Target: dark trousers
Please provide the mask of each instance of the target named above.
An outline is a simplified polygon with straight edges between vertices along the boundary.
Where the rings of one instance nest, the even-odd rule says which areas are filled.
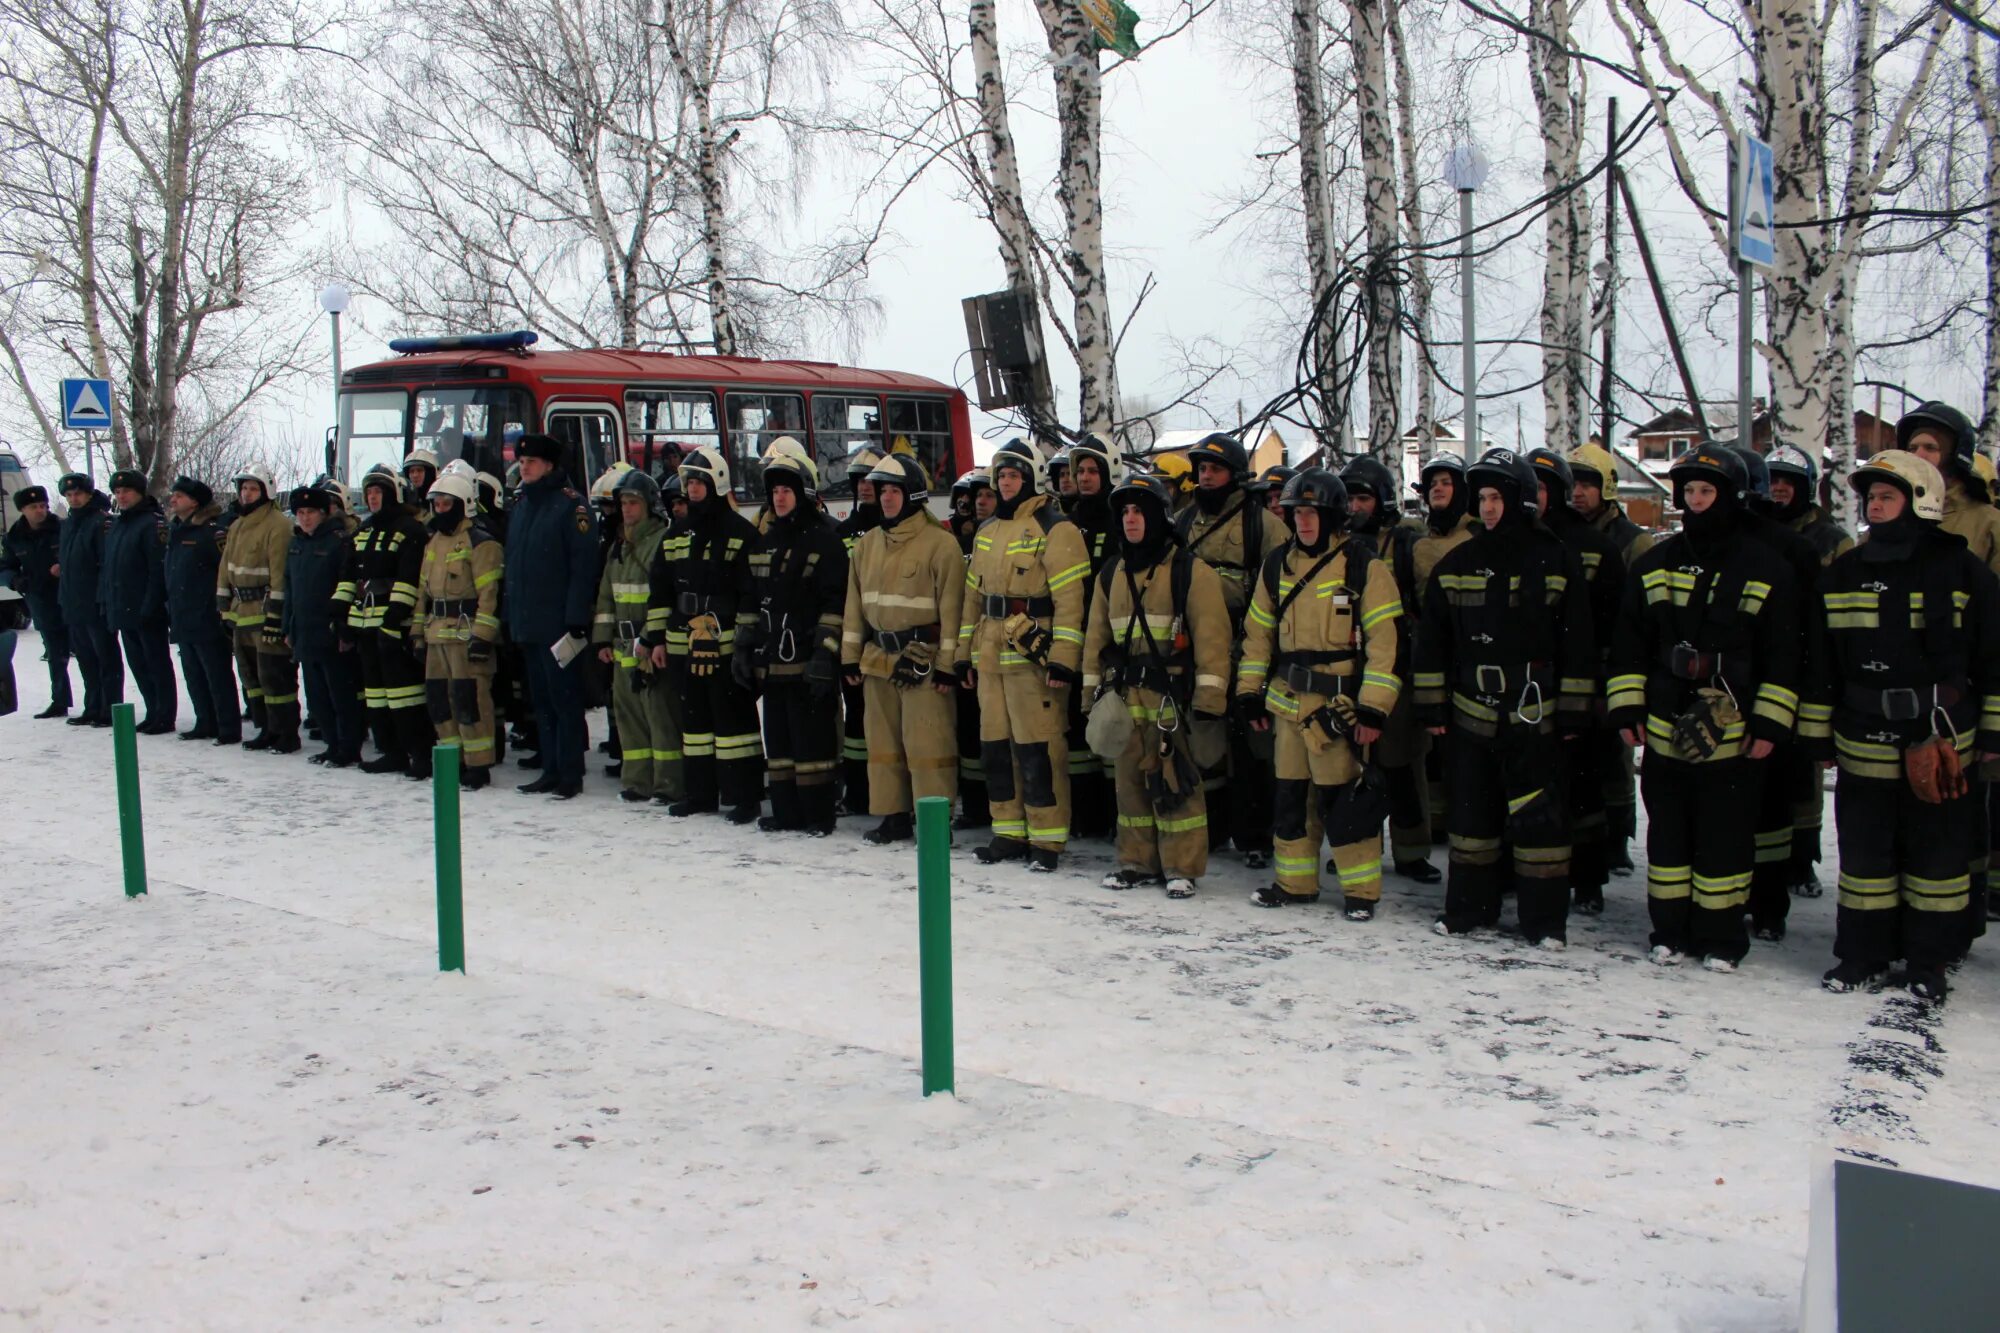
[[[1781,744],[1766,761],[1756,825],[1753,877],[1748,906],[1752,922],[1756,927],[1782,930],[1789,916],[1792,886],[1798,878],[1795,830],[1800,806],[1820,777],[1819,765],[1806,756],[1797,744]],[[1812,829],[1816,843],[1818,824]]]
[[[1531,942],[1565,938],[1570,896],[1571,847],[1562,829],[1509,836],[1509,802],[1529,793],[1511,793],[1503,769],[1502,740],[1485,738],[1453,728],[1445,754],[1445,776],[1450,796],[1445,820],[1450,854],[1443,922],[1455,934],[1499,923],[1502,891],[1509,883],[1509,862],[1522,934]],[[1543,766],[1555,811],[1567,809],[1560,752],[1553,742],[1545,742],[1551,762]]]
[[[987,788],[984,755],[981,743],[979,709],[976,692],[969,689],[959,689],[956,701],[956,722],[961,822],[970,827],[981,827],[990,823],[990,802]]]
[[[177,631],[179,655],[183,676],[195,713],[195,730],[226,741],[239,742],[242,738],[242,720],[227,631],[219,623]]]
[[[1904,781],[1861,777],[1842,771],[1835,790],[1835,814],[1839,856],[1836,957],[1880,967],[1902,957],[1913,970],[1937,970],[1962,953],[1968,942],[1965,918],[1970,894],[1969,866],[1984,830],[1977,806],[1984,800],[1976,784],[1967,796],[1933,805],[1918,800]]]
[[[843,806],[848,813],[863,814],[870,812],[868,769],[869,754],[864,727],[864,689],[862,685],[848,685],[843,681],[841,687],[842,721],[840,768]]]
[[[382,755],[422,761],[429,753],[436,736],[425,707],[424,663],[411,651],[407,637],[374,629],[359,630],[352,669],[357,673],[367,724]]]
[[[178,693],[169,642],[167,620],[143,622],[139,627],[123,630],[120,635],[129,672],[142,698],[146,721],[177,725]]]
[[[51,693],[51,704],[66,710],[73,706],[74,701],[69,673],[69,664],[71,656],[70,636],[66,625],[47,626],[37,623],[37,628],[43,642],[44,658],[48,668]]]
[[[112,705],[124,699],[124,672],[115,636],[100,618],[86,621],[74,621],[70,623],[71,644],[76,656],[83,680],[83,715],[108,719]]]
[[[726,664],[703,676],[690,675],[685,658],[670,658],[670,682],[683,700],[683,768],[688,800],[701,807],[758,805],[763,797],[764,775],[755,699],[735,683]]]
[[[1273,794],[1273,759],[1253,749],[1248,727],[1233,716],[1228,723],[1227,780],[1217,781],[1220,772],[1213,770],[1202,773],[1207,799],[1207,815],[1211,850],[1233,843],[1240,852],[1259,851],[1269,854],[1272,849]]]
[[[319,719],[324,741],[335,756],[358,759],[365,733],[366,719],[356,652],[350,651],[299,659],[303,688],[310,715]]]
[[[831,825],[835,818],[836,760],[842,735],[832,715],[833,693],[818,696],[804,683],[768,683],[762,700],[764,751],[773,817],[783,829]]]
[[[1640,770],[1641,793],[1647,810],[1648,907],[1652,926],[1649,942],[1691,955],[1740,961],[1750,948],[1745,917],[1753,876],[1760,793],[1765,777],[1763,761],[1735,758],[1691,763],[1649,751]]]
[[[1576,902],[1601,902],[1609,876],[1609,830],[1602,777],[1603,754],[1601,734],[1593,730],[1576,739],[1562,742],[1571,846],[1570,881]]]
[[[540,736],[545,775],[555,778],[559,783],[580,784],[584,776],[587,739],[585,724],[580,661],[573,659],[567,668],[558,664],[546,648],[535,647],[525,651],[523,662],[531,702]]]

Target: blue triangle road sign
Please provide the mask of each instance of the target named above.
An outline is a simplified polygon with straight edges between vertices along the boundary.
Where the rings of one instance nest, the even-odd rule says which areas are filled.
[[[78,378],[61,380],[62,425],[65,429],[82,430],[108,430],[111,426],[111,388],[109,379]]]

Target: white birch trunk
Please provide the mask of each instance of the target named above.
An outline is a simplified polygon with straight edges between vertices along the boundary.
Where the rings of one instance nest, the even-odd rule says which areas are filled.
[[[1022,293],[1035,293],[1032,232],[1026,208],[1018,158],[1011,130],[998,38],[995,0],[971,0],[969,11],[969,38],[982,131],[986,139],[992,223],[999,240],[1000,254],[1009,288]]]
[[[695,164],[705,278],[714,350],[719,355],[736,355],[740,334],[728,278],[726,173],[720,134],[713,111],[710,50],[684,42],[674,29],[675,15],[670,9],[661,28],[674,68],[695,115]]]
[[[1400,407],[1400,331],[1396,323],[1398,303],[1387,268],[1395,251],[1398,216],[1395,182],[1394,135],[1388,101],[1385,4],[1394,0],[1345,0],[1349,15],[1360,146],[1363,165],[1363,200],[1370,271],[1377,277],[1369,284],[1371,317],[1367,351],[1368,417],[1367,451],[1392,466],[1397,463]]]
[[[1299,176],[1311,310],[1316,310],[1332,284],[1331,215],[1327,176],[1327,126],[1322,84],[1321,52],[1323,27],[1318,0],[1292,0],[1292,70],[1299,153]],[[1316,388],[1322,413],[1323,434],[1336,435],[1337,388],[1329,377],[1335,357],[1330,319],[1316,327],[1315,348],[1317,363],[1330,372]]]
[[[1089,25],[1080,7],[1068,0],[1036,0],[1051,54],[1060,136],[1058,194],[1067,222],[1065,261],[1073,293],[1081,430],[1111,439],[1118,414],[1114,349],[1103,253],[1100,160],[1102,76]]]
[[[1583,344],[1589,332],[1587,319],[1591,216],[1586,192],[1579,190],[1564,196],[1546,215],[1544,295],[1541,316],[1545,446],[1565,456],[1581,442],[1578,432],[1588,405]],[[1529,44],[1531,86],[1539,114],[1544,149],[1543,190],[1551,193],[1576,181],[1584,134],[1582,81],[1564,50],[1572,44],[1569,0],[1531,0],[1528,25],[1553,37],[1554,42],[1536,41]]]
[[[1415,125],[1415,88],[1401,21],[1401,5],[1391,5],[1388,12],[1388,37],[1395,78],[1398,151],[1400,171],[1403,236],[1408,249],[1410,314],[1421,342],[1413,361],[1415,418],[1413,425],[1423,434],[1426,454],[1436,429],[1435,401],[1436,379],[1429,349],[1433,290],[1424,243],[1424,233],[1417,170],[1418,146]]]
[[[1965,81],[1985,140],[1984,189],[1987,205],[1984,230],[1985,286],[1985,341],[1978,445],[1984,449],[2000,449],[2000,97],[1989,80],[1993,75],[1982,69],[1980,43],[1985,39],[1968,25],[1963,31]]]
[[[1830,413],[1828,370],[1827,274],[1829,235],[1825,225],[1809,225],[1819,214],[1824,169],[1825,106],[1822,83],[1823,33],[1817,8],[1806,0],[1766,0],[1746,7],[1756,20],[1756,45],[1761,73],[1759,90],[1767,117],[1764,129],[1775,158],[1776,261],[1764,285],[1773,438],[1797,444],[1816,457],[1823,456]],[[1746,444],[1751,422],[1738,423]]]

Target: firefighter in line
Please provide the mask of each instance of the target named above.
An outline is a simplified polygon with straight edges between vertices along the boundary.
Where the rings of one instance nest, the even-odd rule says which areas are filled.
[[[86,473],[68,473],[59,480],[57,489],[68,509],[60,528],[57,565],[59,605],[83,681],[83,706],[78,715],[67,720],[66,726],[110,727],[112,706],[124,698],[124,670],[115,638],[107,627],[99,600],[99,583],[106,523],[111,504]],[[254,688],[254,671],[246,680],[246,688]]]
[[[288,497],[295,527],[287,552],[281,622],[285,643],[299,665],[303,690],[311,715],[319,720],[325,749],[308,761],[338,769],[358,764],[366,718],[354,643],[344,636],[347,602],[335,600],[351,560],[348,533],[337,519],[335,495],[325,486],[317,483],[294,489]]]
[[[967,590],[953,666],[963,688],[978,692],[982,757],[987,781],[993,836],[975,855],[984,864],[1026,859],[1032,871],[1053,872],[1068,841],[1070,812],[1066,733],[1067,691],[1076,688],[1083,645],[1083,589],[1090,565],[1078,528],[1057,513],[1042,458],[1034,446],[1018,438],[999,446],[989,463],[998,500],[993,518],[978,529],[967,569]]]
[[[869,752],[866,739],[864,691],[859,684],[849,684],[843,675],[841,690],[842,719],[841,788],[840,811],[847,814],[865,814],[873,812],[869,792]],[[883,521],[876,485],[868,476],[882,459],[880,451],[866,444],[856,447],[847,457],[846,472],[853,508],[837,529],[851,563],[860,539]]]
[[[1629,745],[1647,747],[1640,788],[1648,813],[1647,866],[1651,959],[1664,967],[1696,956],[1713,972],[1734,972],[1749,949],[1746,915],[1755,862],[1757,817],[1766,761],[1795,726],[1801,631],[1791,565],[1747,530],[1742,498],[1750,486],[1743,462],[1735,451],[1711,442],[1694,446],[1673,462],[1669,474],[1684,527],[1637,559],[1628,576],[1614,637],[1608,699],[1610,721]]]
[[[914,799],[932,796],[952,797],[958,785],[956,705],[961,692],[950,661],[956,645],[956,627],[962,623],[966,583],[965,562],[952,535],[927,513],[928,478],[914,457],[894,454],[879,461],[868,476],[880,509],[880,522],[857,541],[849,568],[841,632],[841,656],[847,685],[865,693],[870,811],[882,821],[862,837],[873,846],[913,839]]]
[[[969,552],[972,536],[982,519],[975,514],[975,493],[990,497],[991,493],[984,469],[975,467],[961,474],[952,485],[949,498],[949,533],[959,542],[962,552]]]
[[[217,606],[233,627],[237,665],[259,734],[243,742],[243,749],[293,753],[300,749],[297,668],[282,639],[282,587],[292,527],[273,499],[267,473],[252,468],[234,478],[238,497],[237,516],[228,528],[217,586]]]
[[[1770,516],[1805,538],[1819,558],[1822,569],[1856,546],[1853,537],[1815,501],[1819,493],[1817,464],[1806,452],[1793,445],[1779,445],[1767,458],[1771,499]],[[1794,789],[1791,848],[1785,878],[1793,895],[1810,898],[1820,897],[1823,891],[1815,870],[1821,855],[1824,797],[1819,765],[1801,751],[1794,751],[1795,766],[1787,781]],[[1808,590],[1809,599],[1816,590],[1817,580]]]
[[[598,571],[598,550],[592,515],[586,500],[570,485],[562,465],[564,444],[549,435],[525,434],[514,450],[523,481],[509,512],[509,540],[504,547],[504,629],[519,644],[541,753],[517,761],[524,767],[541,767],[541,776],[516,787],[519,792],[569,799],[581,791],[589,744],[578,659],[588,645]]]
[[[1466,460],[1456,453],[1438,450],[1420,463],[1418,480],[1412,486],[1425,511],[1415,523],[1423,529],[1412,551],[1419,607],[1428,604],[1428,584],[1438,563],[1452,550],[1468,541],[1480,528],[1471,512],[1472,496],[1466,482]],[[1427,746],[1423,764],[1428,792],[1429,838],[1433,845],[1444,837],[1449,805],[1444,750],[1449,738],[1426,728]]]
[[[1115,549],[1119,524],[1113,513],[1110,497],[1117,474],[1114,451],[1098,437],[1088,434],[1067,450],[1069,486],[1063,512],[1077,528],[1089,559],[1089,574],[1084,581],[1086,625],[1097,576]],[[1078,839],[1111,836],[1117,815],[1112,779],[1101,760],[1089,748],[1085,733],[1085,691],[1073,689],[1069,693],[1069,723],[1067,736],[1070,772],[1071,834]]]
[[[612,699],[616,671],[597,654],[591,654],[581,665],[579,678],[583,687],[583,701],[586,712],[603,706],[607,721],[605,738],[597,743],[597,751],[609,757],[604,769],[606,776],[622,778],[622,749],[618,713]],[[619,540],[622,507],[614,488],[632,468],[621,461],[609,465],[590,486],[588,495],[596,521],[598,545],[592,589],[598,589],[611,552]]]
[[[1887,449],[1868,459],[1849,480],[1864,504],[1868,540],[1835,559],[1822,578],[1816,600],[1814,669],[1801,710],[1800,731],[1818,759],[1838,767],[1835,803],[1839,861],[1835,965],[1822,979],[1827,990],[1876,989],[1887,981],[1892,962],[1907,959],[1906,985],[1919,1001],[1940,1003],[1947,993],[1946,970],[1968,947],[1973,863],[1985,832],[1973,813],[1982,797],[1968,770],[1975,761],[2000,755],[2000,583],[1959,537],[1944,530],[1947,483],[1934,466],[1911,452]]]
[[[1058,510],[1067,516],[1077,492],[1071,472],[1071,453],[1067,446],[1055,449],[1049,456],[1046,464],[1050,493],[1055,500]]]
[[[107,627],[122,642],[128,673],[140,692],[145,712],[136,729],[140,735],[161,735],[177,730],[178,691],[172,665],[164,572],[168,524],[157,500],[148,494],[145,473],[127,468],[113,473],[110,480],[115,509],[105,524],[98,596]]]
[[[679,697],[637,642],[646,620],[651,562],[667,536],[668,527],[660,512],[660,489],[652,477],[640,469],[628,469],[613,487],[620,509],[620,537],[608,552],[600,582],[593,631],[599,659],[613,669],[612,705],[620,747],[620,799],[630,804],[651,801],[664,807],[684,798]]]
[[[1578,558],[1590,605],[1594,652],[1587,674],[1591,682],[1588,723],[1575,734],[1561,738],[1565,767],[1565,792],[1571,851],[1569,879],[1574,910],[1586,915],[1601,915],[1610,872],[1609,839],[1604,786],[1604,687],[1607,680],[1610,630],[1615,623],[1626,571],[1617,546],[1598,529],[1583,519],[1570,503],[1575,477],[1567,460],[1554,450],[1536,449],[1527,455],[1539,485],[1538,519]]]
[[[1192,897],[1207,866],[1208,844],[1204,789],[1187,740],[1197,719],[1220,720],[1227,706],[1232,631],[1219,579],[1214,570],[1182,547],[1173,526],[1169,487],[1157,476],[1131,476],[1110,493],[1120,530],[1116,547],[1095,581],[1083,661],[1083,692],[1113,691],[1131,718],[1130,735],[1115,764],[1118,865],[1101,883],[1115,891],[1163,881],[1169,898]],[[1085,465],[1076,463],[1079,496],[1087,495]]]
[[[1274,732],[1274,793],[1271,822],[1275,849],[1275,883],[1255,890],[1252,901],[1265,908],[1316,901],[1320,887],[1318,854],[1322,836],[1330,842],[1347,920],[1371,921],[1380,899],[1383,808],[1375,808],[1362,782],[1364,753],[1377,741],[1402,689],[1397,666],[1402,603],[1392,575],[1363,542],[1347,537],[1348,501],[1341,479],[1323,468],[1305,468],[1288,482],[1283,498],[1293,535],[1267,554],[1254,580],[1233,696],[1234,713],[1248,728]]]
[[[980,733],[979,703],[975,692],[961,689],[956,702],[956,738],[958,761],[959,812],[952,821],[955,832],[990,828],[991,819]],[[991,484],[990,473],[984,468],[974,468],[961,475],[954,487],[955,494],[962,489],[966,497],[967,515],[953,520],[952,530],[965,560],[970,559],[979,527],[992,517],[998,498]]]
[[[418,577],[419,593],[411,647],[423,655],[426,706],[440,744],[460,750],[459,784],[468,791],[488,787],[495,756],[495,725],[491,687],[501,631],[501,591],[505,562],[505,549],[473,516],[479,498],[475,477],[448,469],[429,486],[430,535],[424,547]],[[550,792],[558,799],[570,799],[580,792],[580,783],[558,783]]]
[[[1297,470],[1285,464],[1275,464],[1265,469],[1257,478],[1252,487],[1252,492],[1267,511],[1282,522],[1285,515],[1281,505],[1283,488]]]
[[[1245,617],[1252,595],[1252,583],[1267,558],[1292,536],[1283,521],[1272,516],[1246,484],[1250,479],[1247,454],[1239,440],[1217,432],[1189,447],[1185,456],[1195,479],[1192,504],[1177,516],[1177,531],[1185,547],[1212,566],[1222,579],[1224,597],[1232,618],[1235,656],[1241,657]],[[1208,791],[1211,851],[1234,841],[1247,866],[1256,870],[1270,864],[1273,834],[1271,756],[1264,754],[1261,739],[1253,744],[1251,726],[1239,715],[1230,724],[1226,760],[1204,771]]]
[[[1424,767],[1428,749],[1428,732],[1416,723],[1414,692],[1406,689],[1397,696],[1374,756],[1388,783],[1391,810],[1389,821],[1391,857],[1396,874],[1420,884],[1435,884],[1443,877],[1429,861],[1431,841],[1428,783]],[[1417,631],[1420,590],[1416,572],[1415,549],[1422,529],[1396,522],[1395,509],[1400,488],[1386,466],[1370,455],[1350,459],[1340,473],[1347,495],[1349,512],[1348,531],[1354,540],[1364,542],[1394,577],[1403,607],[1398,675],[1407,680]]]
[[[355,651],[367,721],[380,754],[359,764],[362,771],[370,774],[427,772],[434,733],[425,713],[422,666],[410,649],[410,627],[418,595],[417,581],[426,535],[422,522],[404,502],[404,483],[396,472],[380,463],[364,474],[361,486],[363,505],[369,514],[350,539],[346,574],[333,597],[345,612],[342,637]]]
[[[749,557],[758,545],[757,529],[734,509],[728,465],[717,447],[704,445],[685,456],[678,473],[688,504],[688,523],[671,528],[652,562],[644,644],[679,696],[682,711],[685,799],[669,806],[669,814],[680,817],[726,809],[729,822],[748,825],[759,816],[765,780],[755,698],[734,679],[731,659],[739,633],[758,619]]]
[[[431,448],[416,448],[404,458],[401,471],[409,504],[422,515],[428,513],[428,493],[439,474],[439,455]],[[457,438],[462,442],[462,434]]]
[[[1571,507],[1617,546],[1626,571],[1655,544],[1653,535],[1630,518],[1618,498],[1616,460],[1595,433],[1569,455],[1572,473]],[[1623,744],[1613,728],[1603,730],[1604,798],[1607,818],[1608,860],[1612,872],[1623,876],[1634,871],[1628,846],[1636,833],[1637,779],[1634,749]],[[1608,639],[1610,627],[1600,627]]]
[[[1802,752],[1795,733],[1779,740],[1773,754],[1764,762],[1756,836],[1755,866],[1748,908],[1753,939],[1775,943],[1785,937],[1794,881],[1793,860],[1798,838],[1797,811],[1820,784],[1819,768]],[[1764,456],[1751,448],[1734,444],[1733,449],[1744,463],[1747,481],[1745,527],[1751,536],[1782,556],[1792,569],[1796,623],[1802,628],[1809,624],[1813,599],[1823,565],[1819,552],[1802,534],[1776,518],[1769,471]],[[1796,675],[1802,682],[1811,671],[1811,640],[1803,640]]]
[[[772,813],[757,822],[763,832],[800,831],[812,837],[827,837],[835,828],[841,727],[837,714],[842,622],[848,578],[848,552],[835,524],[821,508],[815,464],[792,437],[780,437],[766,453],[761,470],[764,533],[750,559],[757,619],[736,636],[730,666],[736,685],[762,696],[763,744]]]
[[[1541,480],[1527,458],[1497,447],[1486,451],[1463,475],[1474,496],[1481,530],[1440,559],[1429,582],[1416,660],[1415,684],[1425,724],[1434,735],[1450,735],[1444,751],[1450,806],[1444,823],[1451,852],[1445,907],[1432,929],[1440,935],[1456,935],[1497,926],[1510,866],[1521,931],[1528,944],[1554,950],[1566,947],[1572,852],[1564,741],[1587,732],[1597,693],[1598,657],[1590,591],[1578,553],[1541,522]]]
[[[19,516],[0,539],[0,583],[21,593],[42,643],[50,681],[50,703],[35,717],[45,719],[67,716],[74,699],[68,670],[71,653],[68,630],[62,614],[59,577],[62,522],[52,514],[47,489],[33,484],[16,490],[12,498]],[[202,605],[209,605],[207,588],[202,591]]]

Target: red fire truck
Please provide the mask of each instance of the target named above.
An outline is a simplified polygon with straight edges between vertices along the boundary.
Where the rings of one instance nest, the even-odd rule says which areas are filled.
[[[809,447],[819,467],[822,494],[834,500],[850,498],[844,463],[863,444],[885,449],[906,441],[932,477],[934,495],[944,495],[955,477],[973,465],[968,398],[945,383],[912,374],[851,368],[832,363],[614,350],[537,351],[533,332],[392,340],[396,359],[355,367],[342,373],[335,456],[346,461],[351,482],[375,462],[400,462],[413,448],[431,449],[443,463],[462,457],[479,469],[503,477],[512,461],[509,429],[538,431],[557,437],[570,452],[565,470],[581,490],[618,459],[662,476],[669,445],[683,453],[700,445],[725,448],[739,501],[754,503],[761,495],[756,461],[775,438],[790,434]]]

